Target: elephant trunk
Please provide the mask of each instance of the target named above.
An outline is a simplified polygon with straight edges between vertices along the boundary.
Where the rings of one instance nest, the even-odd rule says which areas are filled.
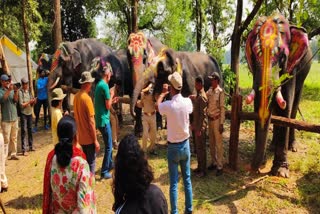
[[[283,110],[286,108],[286,102],[283,98],[281,91],[282,90],[278,90],[278,92],[276,94],[276,100],[280,108]]]
[[[141,92],[145,85],[145,83],[144,85],[145,81],[144,78],[141,78],[137,84],[135,86],[131,100],[130,105],[130,111],[131,115],[135,118],[136,115],[134,111],[136,103]]]

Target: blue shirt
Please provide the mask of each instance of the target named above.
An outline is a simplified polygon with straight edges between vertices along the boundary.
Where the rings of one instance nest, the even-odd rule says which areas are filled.
[[[96,86],[94,96],[94,103],[95,117],[96,127],[105,127],[106,124],[110,123],[110,112],[106,107],[105,102],[110,99],[110,92],[108,84],[103,80],[100,80]]]
[[[48,83],[48,77],[43,77],[45,78],[39,78],[37,81],[37,98],[40,100],[44,100],[48,99],[47,85]]]

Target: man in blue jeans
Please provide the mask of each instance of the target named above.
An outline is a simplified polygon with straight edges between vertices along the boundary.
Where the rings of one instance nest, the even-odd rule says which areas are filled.
[[[110,173],[113,167],[112,152],[112,135],[110,123],[110,110],[114,94],[113,92],[110,92],[108,84],[112,75],[112,69],[111,65],[107,62],[102,61],[101,63],[103,67],[102,71],[98,73],[98,78],[97,76],[98,81],[96,85],[94,96],[94,103],[95,117],[96,127],[98,128],[102,135],[105,146],[105,149],[103,161],[101,169],[101,178],[108,179],[112,177]]]
[[[166,115],[167,121],[167,133],[168,149],[167,154],[170,182],[170,195],[171,213],[174,214],[178,213],[177,202],[178,194],[178,166],[180,165],[184,185],[185,199],[185,213],[192,213],[192,189],[190,167],[190,162],[189,129],[189,114],[191,114],[193,110],[191,99],[182,97],[181,93],[182,85],[182,78],[179,72],[175,72],[171,75],[169,75],[168,79],[170,83],[170,87],[164,83],[162,92],[157,100],[157,109],[161,115]],[[170,92],[172,99],[161,103],[165,96]]]

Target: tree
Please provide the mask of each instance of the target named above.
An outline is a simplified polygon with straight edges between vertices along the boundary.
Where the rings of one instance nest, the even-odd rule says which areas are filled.
[[[59,46],[62,41],[61,23],[61,17],[60,4],[60,0],[54,0],[54,19],[53,23],[54,41],[54,45],[55,49],[58,49]]]

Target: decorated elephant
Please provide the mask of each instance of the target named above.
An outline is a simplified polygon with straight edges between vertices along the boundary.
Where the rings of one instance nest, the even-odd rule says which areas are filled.
[[[59,47],[54,54],[51,67],[50,74],[48,80],[48,88],[51,90],[56,87],[62,84],[67,86],[79,88],[78,81],[81,77],[81,73],[90,69],[91,63],[94,58],[98,56],[104,56],[112,52],[111,48],[95,39],[82,39],[72,42],[67,42],[61,43]]]
[[[183,85],[181,93],[185,97],[190,95],[195,92],[195,88],[194,84],[196,76],[202,76],[204,80],[204,86],[206,91],[210,86],[210,81],[208,77],[211,73],[217,71],[222,77],[221,71],[217,62],[212,56],[203,53],[197,52],[177,52],[172,49],[168,48],[163,48],[161,52],[153,60],[150,65],[143,74],[143,78],[140,78],[139,82],[135,86],[133,95],[130,106],[132,115],[133,113],[133,107],[137,101],[139,95],[144,87],[151,82],[155,83],[154,84],[154,94],[160,94],[162,90],[162,86],[164,83],[168,83],[168,76],[177,70],[181,70],[183,81]],[[176,63],[176,58],[180,63],[180,65]],[[181,66],[181,69],[178,69],[178,66]]]
[[[141,31],[137,33],[130,33],[128,40],[128,61],[132,72],[132,76],[133,86],[135,86],[137,82],[139,82],[142,77],[144,72],[149,65],[152,60],[159,52],[165,46],[157,39],[153,37],[148,39],[145,36]],[[132,112],[132,116],[136,118],[135,129],[135,135],[141,135],[142,131],[141,108],[137,108],[133,107]],[[157,113],[157,127],[161,126],[162,122],[161,116]]]
[[[289,24],[287,20],[281,15],[276,14],[270,17],[260,17],[256,22],[253,29],[249,34],[246,43],[246,55],[249,68],[253,76],[253,87],[252,92],[246,97],[246,102],[251,103],[254,99],[254,111],[258,114],[259,120],[255,121],[255,152],[252,164],[252,169],[257,170],[263,162],[265,154],[265,149],[267,141],[271,115],[272,114],[289,118],[295,118],[296,116],[304,82],[310,70],[312,54],[309,47],[308,38],[305,30]],[[294,149],[295,145],[295,136],[293,128],[278,126],[274,125],[272,142],[275,146],[273,165],[271,170],[271,174],[289,178],[289,172],[287,156],[288,147]]]

